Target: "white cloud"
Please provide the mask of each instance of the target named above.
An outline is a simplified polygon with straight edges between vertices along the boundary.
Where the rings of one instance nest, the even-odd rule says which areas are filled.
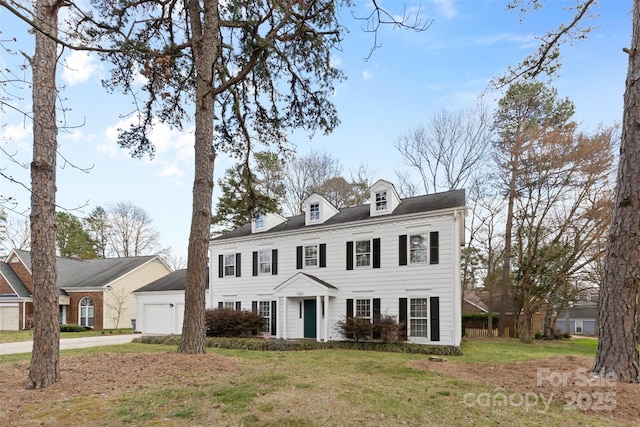
[[[432,0],[433,3],[435,3],[440,13],[441,13],[448,19],[454,19],[457,15],[457,11],[454,5],[454,0]]]
[[[370,80],[373,76],[373,75],[370,71],[365,69],[364,71],[363,69],[362,76],[363,80]]]
[[[64,81],[71,85],[78,84],[85,82],[100,69],[99,68],[95,61],[95,58],[86,52],[80,51],[72,51],[70,55],[68,55],[64,61],[64,65],[62,75]]]

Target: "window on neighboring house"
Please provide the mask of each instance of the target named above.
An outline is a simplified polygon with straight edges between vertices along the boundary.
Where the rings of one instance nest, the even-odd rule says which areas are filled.
[[[224,276],[235,276],[235,269],[236,263],[235,254],[226,254],[228,255],[224,255]]]
[[[380,192],[376,192],[375,195],[376,211],[382,211],[387,210],[387,193],[386,191],[382,191]]]
[[[418,234],[416,235],[411,235],[409,241],[410,263],[427,263],[427,249],[428,251],[427,242],[427,236],[424,234]]]
[[[366,267],[370,266],[371,254],[371,241],[368,240],[364,241],[355,241],[355,247],[356,267]]]
[[[90,297],[84,297],[80,300],[79,307],[79,322],[81,326],[86,327],[94,327],[94,303]]]
[[[271,315],[270,311],[271,305],[270,301],[259,301],[259,313],[263,320],[263,328],[262,332],[271,332]]]
[[[310,204],[309,210],[310,209],[309,215],[309,219],[312,221],[320,220],[320,207],[319,203],[313,203],[315,204]]]
[[[255,222],[255,228],[259,230],[260,229],[264,229],[265,225],[265,218],[263,214],[259,214],[256,219]]]
[[[312,245],[310,246],[304,246],[304,267],[316,267],[318,264],[318,245]]]
[[[575,333],[578,334],[582,334],[583,332],[583,321],[581,320],[576,320],[575,323]]]
[[[409,336],[414,337],[427,337],[427,319],[428,321],[427,312],[428,298],[410,298],[409,323]]]
[[[272,256],[272,252],[269,248],[269,250],[261,250],[258,255],[259,259],[259,274],[271,274],[271,268],[272,262],[271,258]]]
[[[355,316],[371,321],[371,299],[356,299],[355,304]]]

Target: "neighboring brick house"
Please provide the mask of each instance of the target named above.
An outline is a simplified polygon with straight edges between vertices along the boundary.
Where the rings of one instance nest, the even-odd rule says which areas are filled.
[[[124,258],[103,258],[88,260],[58,257],[56,262],[59,293],[59,313],[60,323],[73,323],[99,330],[120,327],[129,327],[136,314],[135,300],[131,292],[136,289],[170,273],[170,269],[159,256],[141,256]],[[30,251],[12,250],[4,262],[0,262],[0,330],[18,330],[32,328],[33,314],[31,260]]]

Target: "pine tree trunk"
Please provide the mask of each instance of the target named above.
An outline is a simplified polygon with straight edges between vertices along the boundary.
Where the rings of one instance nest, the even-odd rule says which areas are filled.
[[[178,351],[182,353],[195,354],[205,353],[205,297],[208,267],[208,252],[212,211],[212,203],[214,183],[213,179],[215,156],[213,145],[214,133],[214,94],[213,89],[214,77],[213,73],[220,50],[218,0],[207,0],[203,2],[202,9],[198,0],[186,1],[192,37],[192,53],[196,68],[195,127],[195,171],[193,193],[192,219],[189,239],[185,296],[185,313],[181,339]]]
[[[507,304],[509,295],[510,281],[512,242],[513,215],[514,207],[514,202],[516,195],[516,172],[517,162],[512,159],[512,168],[510,172],[508,207],[505,230],[505,244],[503,256],[503,264],[501,288],[501,295],[500,315],[498,321],[498,336],[505,337]]]
[[[39,31],[35,31],[35,52],[31,62],[33,77],[32,97],[33,101],[33,160],[31,164],[32,193],[31,198],[31,258],[34,316],[33,348],[27,386],[28,388],[41,389],[52,385],[59,380],[59,338],[60,332],[58,314],[59,309],[55,249],[56,228],[55,224],[56,161],[57,151],[56,98],[57,94],[56,85],[57,43]],[[58,16],[58,3],[54,0],[38,0],[36,4],[36,21],[40,29],[53,37],[57,36]]]
[[[633,25],[631,49],[629,53],[629,64],[624,97],[623,132],[621,144],[614,209],[605,258],[603,283],[601,289],[598,322],[598,347],[593,368],[594,372],[615,377],[621,381],[636,383],[640,382],[640,372],[637,333],[637,311],[638,289],[640,282],[640,252],[638,242],[640,229],[640,52],[635,52],[640,46],[640,11],[638,1],[633,1]]]

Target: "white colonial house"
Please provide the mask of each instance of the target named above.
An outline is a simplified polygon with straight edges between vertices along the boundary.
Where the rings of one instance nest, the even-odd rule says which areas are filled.
[[[210,242],[209,304],[215,307],[256,310],[264,317],[265,332],[272,337],[291,339],[307,338],[322,341],[343,339],[335,324],[349,316],[361,316],[375,323],[380,314],[394,315],[405,326],[409,342],[458,346],[461,339],[461,300],[460,253],[464,240],[466,208],[464,189],[401,199],[391,183],[380,179],[370,189],[370,203],[361,206],[337,209],[321,196],[313,193],[304,203],[304,215],[286,218],[276,214],[267,214],[244,226],[214,238]]]

